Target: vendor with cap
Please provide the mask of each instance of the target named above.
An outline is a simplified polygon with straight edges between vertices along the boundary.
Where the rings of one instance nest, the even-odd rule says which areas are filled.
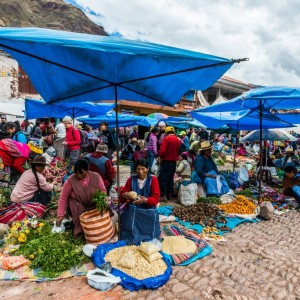
[[[212,152],[212,146],[209,141],[204,141],[202,142],[201,143],[200,152],[195,161],[195,163],[194,168],[201,180],[201,182],[205,184],[205,179],[207,178],[211,178],[215,179],[219,173],[216,165],[211,156]]]
[[[95,152],[85,155],[84,159],[88,160],[90,164],[90,169],[91,171],[99,173],[102,179],[107,190],[108,192],[109,190],[115,177],[116,173],[115,169],[113,167],[111,160],[106,157],[107,152],[108,154],[108,149],[107,145],[103,144],[98,144]]]
[[[160,147],[165,136],[166,124],[164,121],[160,121],[160,123],[159,121],[157,125],[159,128],[159,133],[157,139],[158,137],[158,147]]]
[[[186,131],[181,131],[179,134],[179,136],[182,141],[182,148],[181,146],[182,151],[181,152],[187,151],[189,148],[190,147],[189,140],[188,136],[186,135]]]

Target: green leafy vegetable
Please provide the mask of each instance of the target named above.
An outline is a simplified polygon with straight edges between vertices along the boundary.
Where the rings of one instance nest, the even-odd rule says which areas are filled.
[[[94,195],[93,194],[92,200],[95,204],[97,209],[99,210],[101,215],[108,210],[107,195],[106,193],[99,190],[97,190]]]

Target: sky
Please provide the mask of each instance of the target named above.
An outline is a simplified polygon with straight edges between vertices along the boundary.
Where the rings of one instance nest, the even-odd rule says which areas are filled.
[[[139,40],[162,44],[228,58],[249,58],[249,61],[234,65],[225,75],[247,83],[266,86],[280,85],[300,87],[300,28],[299,24],[300,16],[300,0],[284,0],[280,1],[266,0],[157,0],[63,0],[80,8],[91,19],[96,23],[102,26],[109,35],[118,35],[128,39]]]

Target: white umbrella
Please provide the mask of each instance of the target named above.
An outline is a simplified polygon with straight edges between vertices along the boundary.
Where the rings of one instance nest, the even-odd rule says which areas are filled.
[[[289,133],[279,129],[263,129],[262,132],[262,140],[277,141],[281,141],[286,140],[291,141],[295,141],[296,139],[293,135],[289,134]],[[260,130],[254,130],[256,131],[252,131],[245,136],[246,137],[241,138],[241,142],[252,141],[259,141],[260,139]]]

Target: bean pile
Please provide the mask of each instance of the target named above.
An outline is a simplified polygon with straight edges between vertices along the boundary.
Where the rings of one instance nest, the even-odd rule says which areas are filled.
[[[150,263],[146,259],[141,253],[138,249],[138,246],[125,246],[123,247],[115,248],[107,253],[105,257],[105,261],[107,262],[109,261],[113,267],[137,279],[141,280],[147,278],[154,277],[162,274],[167,270],[167,266],[163,260],[161,259],[156,260]],[[122,262],[122,258],[130,252],[133,257],[131,261],[132,265],[131,268],[126,268]]]
[[[214,205],[207,203],[199,203],[193,205],[181,207],[175,207],[173,210],[173,214],[177,217],[186,222],[190,222],[193,224],[199,224],[203,226],[215,226],[217,221],[220,222],[226,223],[226,220],[222,220],[224,219],[220,216],[220,209],[215,205]]]

